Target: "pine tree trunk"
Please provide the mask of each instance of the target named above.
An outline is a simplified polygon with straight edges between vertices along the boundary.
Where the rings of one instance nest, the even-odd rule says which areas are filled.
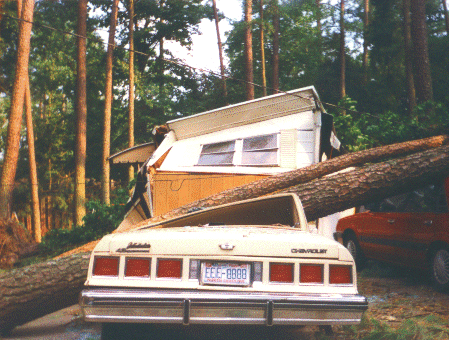
[[[32,236],[36,242],[41,242],[42,234],[41,227],[41,223],[39,199],[39,193],[38,195],[39,188],[36,162],[34,138],[34,132],[32,114],[32,106],[30,90],[29,79],[28,77],[25,100],[26,104],[26,116],[27,138],[28,150],[31,191],[32,229]]]
[[[260,38],[261,60],[262,81],[263,91],[263,97],[267,96],[267,84],[266,79],[265,54],[264,33],[264,15],[263,0],[259,0],[260,10]]]
[[[129,32],[129,96],[128,119],[128,147],[130,148],[134,146],[134,96],[135,98],[134,89],[134,0],[129,0],[129,24],[128,28]],[[131,182],[134,177],[134,166],[130,165],[128,169],[128,182]]]
[[[78,297],[81,290],[86,279],[90,253],[82,253],[25,267],[9,271],[0,272],[0,334],[6,334],[16,326],[77,303]]]
[[[447,5],[446,0],[442,0],[443,7],[445,20],[446,31],[448,36],[449,36],[449,16],[448,9]]]
[[[77,67],[76,90],[76,139],[75,162],[75,210],[74,223],[76,227],[83,224],[82,220],[86,213],[85,202],[86,204],[85,187],[86,144],[86,131],[87,117],[86,94],[86,40],[87,8],[87,0],[79,0],[78,4],[77,49]]]
[[[30,39],[32,26],[29,22],[33,21],[34,0],[25,0],[22,9],[22,17],[25,21],[19,22],[19,38],[18,43],[17,58],[11,103],[7,133],[6,150],[3,162],[1,179],[0,180],[0,219],[9,220],[12,200],[12,193],[14,186],[18,160],[20,144],[20,135],[27,78],[30,46]]]
[[[115,36],[118,7],[118,0],[114,0],[112,6],[110,22],[108,43],[106,63],[105,95],[104,119],[103,124],[103,148],[102,171],[102,203],[109,205],[110,203],[110,165],[108,159],[110,155],[111,121],[111,115],[113,96],[112,94],[113,90],[113,81],[112,77],[113,65],[113,54],[115,46]]]
[[[316,0],[317,14],[317,27],[319,34],[320,39],[321,41],[322,33],[321,14],[321,0]]]
[[[406,82],[407,86],[408,108],[410,114],[412,114],[414,109],[416,105],[416,97],[414,81],[412,57],[413,53],[411,38],[411,28],[410,5],[410,0],[403,0],[403,32],[404,38],[405,60]]]
[[[3,9],[5,1],[3,0],[1,0],[0,3],[0,33],[1,31],[1,27],[2,27],[1,23],[3,18]],[[0,83],[0,88],[3,92],[3,88],[2,88]]]
[[[369,24],[369,14],[370,6],[369,0],[364,0],[364,32],[363,53],[363,80],[365,85],[367,84],[368,80],[368,42],[367,35]]]
[[[414,58],[414,66],[416,71],[415,84],[416,94],[418,102],[421,103],[433,100],[432,80],[430,70],[430,64],[428,51],[426,17],[425,10],[426,0],[411,0],[411,28],[413,44]]]
[[[449,175],[449,136],[440,136],[423,140],[409,142],[382,147],[342,156],[305,168],[266,178],[238,188],[231,189],[179,208],[163,216],[156,217],[142,224],[159,221],[184,214],[193,207],[207,207],[280,192],[295,192],[301,199],[308,219],[312,220],[358,205],[407,190],[415,186],[426,184]],[[76,303],[78,294],[82,287],[87,274],[88,256],[85,252],[92,249],[95,242],[75,250],[81,253],[77,255],[67,255],[59,259],[7,272],[0,273],[0,331],[4,332],[22,323]],[[376,164],[370,164],[356,169],[327,176],[325,175],[349,166],[370,163],[391,157],[395,158]],[[404,157],[405,153],[413,153]],[[115,232],[127,231],[123,229]]]
[[[162,101],[164,96],[164,39],[162,36],[159,41],[159,56],[157,62],[158,63],[157,67],[158,77],[159,89],[159,93],[160,101]],[[164,110],[163,105],[162,103],[161,106],[162,110]]]
[[[345,60],[346,56],[345,51],[345,24],[344,20],[345,8],[345,2],[344,0],[340,0],[340,54],[339,52],[340,60],[340,98],[342,99],[347,96],[346,95],[346,82],[345,78],[346,72],[346,65]]]
[[[245,11],[244,15],[245,19],[245,40],[244,38],[245,46],[245,69],[246,91],[246,100],[250,100],[254,99],[254,90],[253,67],[253,62],[252,39],[252,0],[245,0]]]
[[[280,30],[280,18],[278,4],[278,0],[272,0],[271,4],[273,13],[273,30],[274,28],[273,37],[273,66],[272,64],[273,70],[273,81],[272,79],[273,93],[275,94],[279,92],[280,83],[279,78],[279,54],[280,44],[279,40]]]
[[[227,102],[227,89],[225,73],[223,54],[223,51],[221,39],[219,27],[219,20],[217,8],[216,4],[216,0],[212,0],[213,5],[214,15],[217,38],[217,42],[219,51],[220,70],[222,82],[222,89],[225,102]]]
[[[322,178],[281,191],[285,192],[296,193],[301,200],[308,220],[312,221],[325,216],[354,207],[377,201],[386,197],[404,193],[414,188],[434,183],[449,176],[449,146],[447,145],[438,148],[372,165],[368,165],[345,172]]]
[[[25,100],[26,130],[27,130],[28,157],[29,165],[29,173],[31,189],[31,196],[32,224],[31,233],[35,242],[41,242],[42,233],[41,230],[40,211],[38,189],[39,191],[35,153],[34,132],[32,114],[32,105],[30,87],[29,76],[28,71],[26,77]],[[18,18],[22,18],[22,7],[23,5],[22,0],[17,0],[17,12]]]

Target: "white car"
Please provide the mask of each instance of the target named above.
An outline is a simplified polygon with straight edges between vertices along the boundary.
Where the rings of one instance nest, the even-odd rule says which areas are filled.
[[[337,325],[358,323],[368,306],[366,298],[358,294],[354,261],[348,250],[337,242],[309,230],[301,203],[296,195],[285,194],[238,202],[193,212],[178,218],[140,228],[132,232],[109,235],[103,238],[92,253],[85,289],[81,293],[80,302],[85,320],[103,323],[103,338],[118,338],[120,328],[130,323],[215,324],[267,325]]]

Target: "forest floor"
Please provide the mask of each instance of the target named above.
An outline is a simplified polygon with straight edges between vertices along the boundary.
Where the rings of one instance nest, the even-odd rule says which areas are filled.
[[[428,273],[410,270],[376,262],[369,262],[367,267],[358,274],[358,287],[360,294],[367,296],[369,307],[360,325],[348,327],[334,327],[335,334],[333,338],[340,339],[411,339],[415,340],[424,339],[449,339],[449,293],[441,293],[433,290]]]

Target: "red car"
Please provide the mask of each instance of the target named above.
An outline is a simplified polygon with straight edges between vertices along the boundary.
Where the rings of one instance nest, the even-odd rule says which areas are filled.
[[[449,194],[449,178],[441,183],[436,183],[417,190],[385,199],[365,206],[360,213],[340,219],[337,225],[334,237],[348,248],[360,269],[363,265],[366,259],[373,259],[404,266],[428,270],[435,288],[441,291],[449,291],[449,211],[447,198]]]

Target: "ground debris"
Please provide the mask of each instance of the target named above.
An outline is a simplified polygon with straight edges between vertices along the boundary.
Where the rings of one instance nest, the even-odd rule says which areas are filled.
[[[22,226],[15,218],[12,218],[6,222],[0,219],[0,269],[12,268],[16,262],[22,257],[37,250],[37,246],[27,229]]]

